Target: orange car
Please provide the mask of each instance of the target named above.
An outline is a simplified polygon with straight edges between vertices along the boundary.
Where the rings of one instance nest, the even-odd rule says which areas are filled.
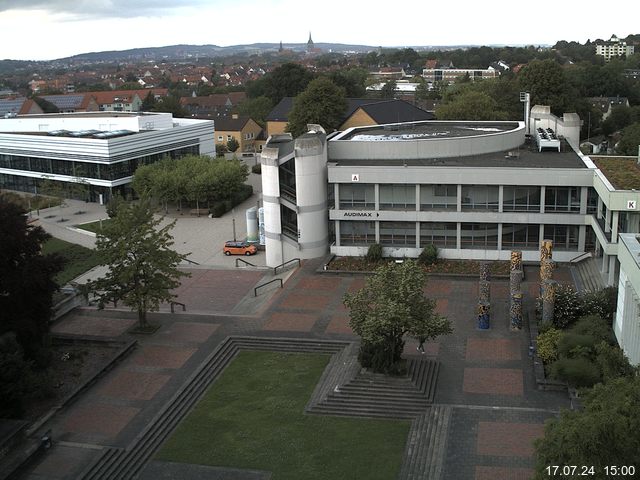
[[[232,241],[227,241],[223,247],[223,251],[225,255],[245,255],[247,256],[256,254],[258,250],[256,246],[246,242]]]

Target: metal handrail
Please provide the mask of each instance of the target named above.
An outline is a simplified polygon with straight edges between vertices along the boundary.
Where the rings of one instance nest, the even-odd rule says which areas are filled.
[[[260,285],[254,288],[254,297],[257,297],[257,292],[259,288],[263,287],[275,282],[280,282],[280,288],[283,288],[283,280],[279,278],[277,278],[270,281]]]
[[[588,258],[592,257],[592,253],[589,251],[585,252],[584,252],[568,261],[570,262],[568,263],[577,263],[583,259],[582,257],[587,258]]]
[[[239,267],[238,263],[239,261],[245,264],[253,267],[257,267],[257,266],[241,258],[236,258],[235,261],[235,266],[238,267]]]
[[[297,262],[299,267],[301,264],[301,260],[298,258],[294,258],[275,267],[273,267],[273,272],[275,276],[277,273],[277,269],[279,268],[283,268],[287,265],[293,262]]]
[[[186,306],[184,303],[173,301],[170,302],[170,305],[171,313],[174,313],[174,309],[176,305],[177,305],[181,306],[183,311],[186,311]]]

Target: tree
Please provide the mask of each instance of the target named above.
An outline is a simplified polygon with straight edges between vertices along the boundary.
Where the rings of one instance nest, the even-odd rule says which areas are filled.
[[[238,110],[241,116],[245,116],[249,117],[255,121],[261,126],[264,127],[266,123],[266,118],[274,106],[272,102],[267,96],[260,96],[256,98],[249,98],[245,100],[238,106]]]
[[[314,78],[314,74],[301,65],[294,63],[285,63],[264,76],[263,78],[247,86],[247,93],[250,98],[255,98],[261,96],[267,96],[275,106],[283,97],[293,97],[305,90],[310,82]]]
[[[58,287],[53,279],[62,267],[62,258],[53,255],[43,256],[41,252],[41,245],[50,237],[41,227],[29,225],[22,209],[0,196],[0,278],[0,335],[9,332],[15,332],[17,341],[22,348],[27,359],[34,360],[40,365],[46,364],[46,340],[52,304],[52,296]]]
[[[143,100],[141,105],[140,107],[140,111],[145,112],[147,112],[154,111],[158,103],[152,91],[149,91],[148,93]]]
[[[119,206],[116,216],[104,226],[96,241],[96,249],[102,264],[110,267],[105,276],[88,283],[88,289],[97,295],[101,304],[111,301],[121,301],[137,312],[140,328],[148,327],[147,312],[158,310],[161,303],[173,300],[177,296],[171,292],[180,285],[179,278],[190,274],[178,270],[177,266],[188,255],[180,254],[171,249],[173,240],[169,232],[175,226],[175,221],[161,228],[158,228],[163,219],[155,218],[148,199],[144,198],[139,203],[124,203]]]
[[[508,115],[504,112],[499,110],[497,103],[488,94],[477,91],[469,90],[465,90],[462,94],[457,95],[451,100],[444,103],[439,106],[436,111],[436,117],[441,120],[505,120]]]
[[[453,332],[450,321],[435,312],[435,301],[425,297],[424,292],[427,276],[423,269],[414,260],[407,260],[401,264],[389,263],[378,268],[373,276],[368,279],[364,288],[352,294],[348,293],[344,296],[344,303],[350,311],[350,326],[362,339],[359,359],[363,366],[372,368],[376,371],[389,372],[398,370],[406,334],[423,341]]]
[[[620,378],[606,383],[597,385],[584,397],[584,411],[563,411],[558,418],[553,418],[546,423],[544,437],[535,442],[536,454],[536,480],[549,478],[546,467],[550,465],[593,465],[599,475],[593,478],[604,478],[603,467],[611,465],[640,465],[640,388],[640,377]]]
[[[627,155],[634,156],[638,155],[640,144],[640,123],[635,123],[626,127],[622,131],[622,137],[616,148],[616,152],[621,155]]]
[[[395,80],[391,80],[387,82],[386,82],[382,88],[381,87],[380,94],[381,98],[386,99],[393,99],[395,95],[397,86],[397,84]]]
[[[334,84],[345,89],[345,95],[349,98],[358,98],[366,96],[366,81],[369,74],[367,70],[357,67],[352,67],[354,68],[342,69],[333,71],[330,75],[330,78]]]
[[[326,78],[318,78],[310,83],[306,90],[295,99],[293,107],[289,115],[289,121],[286,130],[296,137],[306,132],[306,124],[320,124],[329,132],[339,127],[347,108],[347,104],[344,89],[338,87]]]
[[[232,137],[227,143],[227,148],[229,152],[235,153],[238,149],[240,145],[239,144],[235,137]]]
[[[180,102],[180,98],[176,96],[166,96],[158,100],[154,108],[154,111],[159,112],[164,112],[171,113],[173,117],[179,118],[188,116],[186,111]]]
[[[562,67],[555,60],[535,60],[523,68],[518,77],[522,89],[529,92],[531,96],[532,105],[545,105],[549,106],[554,114],[561,115],[565,112],[575,111],[574,103],[576,99],[576,92],[568,80]]]

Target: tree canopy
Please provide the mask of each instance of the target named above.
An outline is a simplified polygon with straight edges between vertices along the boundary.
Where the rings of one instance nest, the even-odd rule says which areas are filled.
[[[285,97],[294,97],[306,89],[308,85],[314,77],[314,74],[301,65],[294,63],[285,63],[267,74],[262,78],[247,86],[247,93],[249,97],[254,98],[262,96],[269,98],[274,105]]]
[[[0,277],[0,335],[6,332],[15,332],[16,338],[27,358],[41,364],[46,361],[45,337],[48,331],[48,323],[51,316],[52,296],[58,287],[53,279],[56,273],[61,269],[62,261],[59,257],[50,255],[44,257],[41,253],[42,243],[50,237],[41,227],[29,225],[23,211],[19,207],[0,196]]]
[[[635,123],[626,127],[622,131],[622,137],[616,148],[616,152],[623,155],[637,156],[640,148],[640,123]]]
[[[161,228],[162,219],[155,217],[149,200],[143,198],[139,203],[119,203],[115,217],[103,227],[96,241],[96,249],[102,264],[109,267],[105,276],[88,283],[87,288],[96,294],[100,302],[121,301],[137,313],[141,329],[147,326],[147,312],[158,310],[161,303],[171,301],[177,296],[171,292],[180,285],[180,278],[189,275],[176,267],[187,255],[177,253],[172,249],[173,241],[170,231],[175,225],[175,221]]]
[[[453,332],[450,321],[435,312],[435,301],[426,297],[424,293],[427,277],[423,269],[414,260],[406,260],[401,264],[389,263],[378,268],[373,276],[368,278],[364,288],[352,294],[347,292],[344,297],[344,303],[349,310],[351,329],[363,339],[359,359],[364,366],[379,371],[393,371],[400,360],[405,334],[424,341]]]
[[[305,133],[307,124],[321,124],[328,132],[337,129],[344,117],[347,105],[344,89],[337,86],[327,78],[322,77],[312,81],[304,92],[295,98],[293,107],[289,115],[289,120],[286,129],[295,137]]]
[[[507,116],[506,112],[500,111],[497,102],[487,94],[483,92],[468,90],[454,97],[451,101],[441,104],[436,111],[436,117],[441,120],[505,120]]]
[[[518,76],[518,79],[523,90],[530,93],[532,105],[547,105],[551,107],[553,113],[560,115],[566,112],[570,112],[575,111],[576,92],[569,81],[562,66],[553,60],[534,60],[522,69]]]
[[[558,418],[551,419],[546,424],[544,437],[536,441],[536,480],[549,478],[545,469],[549,465],[593,465],[598,472],[602,474],[604,465],[640,465],[640,377],[633,378],[619,378],[606,383],[597,385],[585,395],[583,411],[563,411]]]

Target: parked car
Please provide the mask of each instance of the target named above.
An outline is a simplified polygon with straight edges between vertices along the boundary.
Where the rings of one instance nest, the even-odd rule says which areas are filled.
[[[247,256],[256,254],[258,250],[256,246],[246,242],[236,241],[227,241],[223,247],[223,251],[225,255],[245,255]]]

